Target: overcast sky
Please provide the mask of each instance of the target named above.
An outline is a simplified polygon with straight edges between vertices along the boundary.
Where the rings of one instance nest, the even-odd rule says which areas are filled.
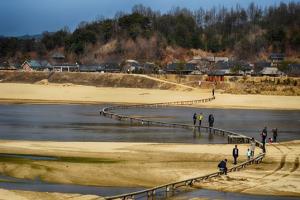
[[[82,21],[90,21],[96,19],[97,16],[113,17],[117,11],[130,12],[133,5],[140,4],[151,7],[152,9],[166,12],[175,6],[184,7],[194,10],[200,7],[206,9],[215,6],[223,6],[228,7],[235,6],[237,3],[244,7],[248,6],[250,2],[254,2],[262,7],[270,5],[278,4],[281,2],[289,2],[292,0],[0,0],[0,35],[11,36],[18,36],[27,34],[31,35],[41,33],[45,31],[55,31],[67,26],[72,30]],[[294,0],[295,2],[299,2],[300,0]]]

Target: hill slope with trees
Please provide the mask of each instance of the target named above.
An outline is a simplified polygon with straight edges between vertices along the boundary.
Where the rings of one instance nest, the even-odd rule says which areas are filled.
[[[22,62],[28,58],[47,58],[53,51],[63,51],[69,62],[95,63],[100,62],[115,61],[120,62],[127,58],[164,63],[174,58],[181,59],[195,54],[189,49],[201,49],[202,51],[232,56],[240,60],[251,60],[264,59],[268,53],[275,52],[284,53],[288,56],[298,59],[300,51],[300,2],[290,2],[264,8],[257,7],[253,2],[246,8],[238,6],[230,9],[224,7],[205,10],[201,8],[191,11],[187,9],[175,8],[164,14],[150,9],[141,5],[134,6],[131,13],[118,13],[111,19],[102,18],[88,23],[84,22],[80,23],[74,32],[70,32],[67,28],[51,33],[45,32],[41,39],[4,37],[0,38],[0,60],[10,60],[14,62]]]

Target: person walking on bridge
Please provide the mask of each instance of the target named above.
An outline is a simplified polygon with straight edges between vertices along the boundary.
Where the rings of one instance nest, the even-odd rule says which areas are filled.
[[[213,127],[214,122],[214,118],[213,114],[210,114],[208,119],[209,125],[209,127]]]
[[[194,127],[196,124],[197,119],[197,115],[198,114],[194,113],[193,117],[193,121]]]
[[[200,128],[202,123],[203,115],[201,112],[198,116],[199,124],[199,128]]]
[[[272,130],[273,134],[273,142],[277,142],[278,130],[277,128],[276,128]]]
[[[254,140],[253,136],[250,142],[250,147],[249,147],[251,154],[250,155],[252,159],[254,156],[255,149],[256,145],[255,138]]]
[[[263,147],[263,151],[265,154],[265,146],[267,135],[267,127],[264,127],[264,128],[261,133]]]
[[[233,147],[233,151],[232,154],[234,159],[234,163],[232,164],[236,165],[237,163],[237,159],[239,155],[239,148],[238,150],[237,146],[236,144],[234,149]]]

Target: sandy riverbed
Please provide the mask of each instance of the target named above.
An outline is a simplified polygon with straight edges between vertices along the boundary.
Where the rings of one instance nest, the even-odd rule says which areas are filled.
[[[22,163],[12,160],[4,162],[0,162],[0,172],[12,176],[20,178],[30,178],[41,177],[44,181],[63,183],[80,184],[106,186],[135,186],[150,187],[165,183],[203,175],[210,173],[215,172],[218,161],[225,158],[229,158],[229,166],[232,166],[231,152],[234,145],[220,144],[199,145],[191,144],[167,144],[145,143],[124,143],[78,142],[61,142],[17,141],[0,141],[0,153],[35,154],[57,156],[80,157],[82,158],[80,162],[70,160],[66,161],[27,161]],[[299,167],[300,141],[295,141],[269,145],[267,149],[268,153],[263,164],[251,166],[239,172],[232,173],[227,176],[222,177],[196,185],[195,187],[214,189],[225,191],[270,195],[287,195],[300,196],[300,186],[299,182],[300,172]],[[247,145],[239,145],[240,153],[240,162],[244,161]],[[103,161],[96,162],[97,158]],[[261,150],[257,149],[257,153]]]
[[[17,103],[108,103],[149,103],[199,99],[208,97],[212,94],[207,90],[193,90],[189,91],[181,90],[176,91],[172,90],[145,89],[127,88],[117,88],[99,87],[63,84],[47,84],[49,85],[31,84],[5,83],[0,83],[0,102]],[[204,104],[194,105],[199,106],[221,108],[230,108],[281,109],[300,110],[300,96],[278,96],[256,95],[245,95],[223,94],[217,93],[214,101]]]
[[[33,161],[17,162],[13,159],[8,161],[0,161],[0,172],[12,176],[23,178],[32,178],[39,177],[46,181],[62,183],[83,184],[88,184],[104,186],[138,186],[149,187],[169,182],[207,174],[216,171],[217,162],[225,157],[231,159],[232,145],[202,145],[180,144],[124,143],[48,142],[18,141],[0,141],[0,153],[36,154],[68,157],[81,157],[81,161],[69,159],[60,161]],[[32,84],[0,83],[0,102],[5,103],[103,103],[107,102],[114,103],[146,103],[201,99],[211,96],[209,90],[193,90],[189,91],[181,90],[176,91],[126,88],[105,88],[64,84],[52,84],[46,85]],[[233,173],[226,177],[219,178],[197,185],[199,187],[229,191],[246,193],[272,195],[289,195],[300,196],[299,169],[300,141],[296,141],[272,145],[268,149],[268,154],[263,164],[252,166],[240,172]],[[196,105],[197,106],[227,108],[272,109],[287,109],[296,110],[300,109],[300,97],[288,96],[244,95],[221,94],[216,93],[217,99],[209,103]],[[58,196],[73,199],[93,199],[95,196],[69,195],[59,195],[51,193],[42,193],[18,191],[11,191],[0,189],[0,199],[59,199]],[[245,153],[247,146],[240,145],[240,151]],[[241,153],[241,161],[245,159],[244,153]]]

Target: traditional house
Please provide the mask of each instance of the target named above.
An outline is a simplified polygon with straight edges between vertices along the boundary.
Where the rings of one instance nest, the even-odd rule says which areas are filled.
[[[254,69],[254,65],[252,64],[250,64],[244,61],[229,61],[228,64],[230,71],[227,75],[241,76],[244,75],[252,75],[254,72],[253,67]]]
[[[79,71],[79,66],[76,62],[76,64],[63,63],[65,64],[56,64],[52,65],[52,70],[56,72],[61,72],[65,71],[70,72],[75,72]]]
[[[224,62],[228,62],[229,60],[229,58],[227,57],[222,57],[212,56],[208,56],[201,59],[207,61],[211,63]]]
[[[229,58],[227,57],[214,57],[214,61],[217,62],[228,62],[229,60]]]
[[[21,66],[24,71],[48,71],[52,70],[52,66],[51,65],[48,61],[44,60],[26,60]]]
[[[122,67],[123,72],[132,73],[134,73],[142,71],[143,69],[139,62],[135,60],[126,60],[124,65]]]
[[[54,52],[51,57],[53,61],[53,63],[57,64],[58,63],[62,64],[63,63],[65,62],[65,58],[64,54],[63,54],[59,52]]]
[[[263,69],[267,67],[271,67],[271,62],[261,61],[254,63],[254,67],[253,70],[254,70],[253,74],[256,75],[260,75],[260,73]]]
[[[119,64],[117,63],[104,63],[100,64],[100,65],[103,72],[113,73],[117,73],[121,72],[121,68]]]
[[[104,71],[104,69],[101,65],[97,64],[91,64],[87,65],[80,65],[79,67],[79,71],[82,72],[99,72]]]
[[[294,63],[296,64],[289,64],[288,67],[288,74],[291,76],[295,76],[299,77],[300,75],[300,64],[298,63]]]
[[[13,65],[12,65],[8,62],[1,62],[0,65],[0,70],[16,70],[17,68]]]
[[[225,75],[228,70],[224,69],[222,70],[218,70],[212,71],[207,74],[208,75],[207,80],[207,81],[214,82],[219,82],[224,81],[224,79]]]
[[[261,75],[266,76],[278,76],[283,75],[285,74],[277,69],[279,68],[273,67],[265,67],[260,73]]]
[[[284,54],[280,53],[271,53],[269,57],[269,59],[271,62],[271,66],[277,66],[280,61],[281,63],[284,59]]]
[[[155,63],[147,62],[145,64],[144,62],[143,69],[144,73],[151,74],[155,74],[159,73],[159,68]]]
[[[192,63],[188,63],[184,64],[180,63],[172,63],[168,65],[167,66],[165,70],[167,73],[176,74],[189,74],[193,72],[194,71],[199,71],[196,64]]]

